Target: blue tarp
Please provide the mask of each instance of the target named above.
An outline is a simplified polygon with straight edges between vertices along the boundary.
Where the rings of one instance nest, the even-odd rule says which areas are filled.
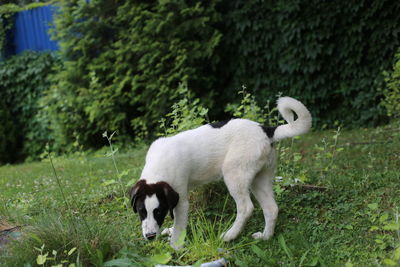
[[[37,8],[20,12],[16,14],[15,23],[12,36],[13,36],[13,54],[17,54],[27,50],[39,51],[58,50],[58,45],[56,41],[51,40],[48,31],[50,29],[52,21],[52,14],[55,8],[54,6],[45,6]]]

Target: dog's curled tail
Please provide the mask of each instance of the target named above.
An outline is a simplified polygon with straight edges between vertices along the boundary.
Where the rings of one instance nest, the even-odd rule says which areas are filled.
[[[312,118],[310,113],[306,107],[299,101],[290,97],[282,97],[278,99],[277,104],[278,109],[283,118],[289,123],[277,127],[274,133],[273,138],[273,142],[278,141],[282,139],[297,136],[305,133],[311,128]],[[295,112],[298,118],[294,121],[294,112]]]

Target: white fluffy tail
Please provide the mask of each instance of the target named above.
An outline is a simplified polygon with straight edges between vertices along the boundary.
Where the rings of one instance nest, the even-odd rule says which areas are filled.
[[[306,107],[302,103],[297,100],[290,97],[280,97],[277,102],[278,109],[283,118],[289,123],[277,127],[274,133],[273,137],[273,141],[278,141],[282,139],[297,136],[306,133],[311,127],[312,118],[310,113]],[[294,119],[294,115],[293,110],[298,117],[295,121]]]

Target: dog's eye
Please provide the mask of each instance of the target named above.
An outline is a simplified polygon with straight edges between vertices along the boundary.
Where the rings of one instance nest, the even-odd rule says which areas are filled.
[[[157,207],[155,210],[154,208],[154,214],[155,216],[159,216],[161,212]]]
[[[138,212],[141,220],[144,220],[147,216],[147,212],[145,208],[139,208]]]

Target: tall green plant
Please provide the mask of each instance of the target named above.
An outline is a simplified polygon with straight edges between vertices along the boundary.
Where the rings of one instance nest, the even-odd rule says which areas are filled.
[[[77,139],[86,147],[96,147],[104,144],[101,135],[105,130],[118,131],[118,138],[133,137],[144,130],[151,133],[160,118],[178,97],[178,84],[182,81],[187,83],[197,96],[207,99],[212,92],[204,89],[212,88],[216,78],[213,72],[219,59],[214,52],[220,41],[222,34],[213,26],[221,20],[216,10],[216,1],[206,2],[176,1],[136,2],[129,1],[122,3],[116,0],[78,1],[79,0],[61,2],[60,10],[55,19],[56,30],[54,36],[59,42],[61,48],[60,52],[65,61],[54,77],[54,85],[48,95],[48,103],[51,110],[57,140],[60,145],[66,145]]]
[[[393,68],[393,72],[386,72],[385,75],[386,86],[383,91],[384,95],[384,99],[382,101],[383,106],[385,107],[389,116],[395,118],[400,118],[400,51],[396,55],[396,61]]]
[[[180,96],[180,99],[172,105],[172,111],[166,115],[166,118],[162,118],[159,122],[160,122],[161,133],[157,135],[163,136],[167,136],[176,134],[180,132],[198,127],[205,123],[208,119],[207,117],[208,109],[202,106],[199,99],[193,97],[192,92],[188,88],[186,83],[181,83],[178,88],[178,92]]]
[[[241,96],[240,102],[236,103],[230,103],[226,106],[225,111],[232,114],[233,117],[242,118],[252,120],[260,123],[265,125],[274,126],[278,125],[281,121],[279,119],[278,111],[275,103],[271,104],[270,100],[266,101],[268,103],[262,108],[254,96],[250,93],[245,85],[242,85],[242,89],[238,91],[238,95]],[[281,93],[276,96],[280,97]]]

